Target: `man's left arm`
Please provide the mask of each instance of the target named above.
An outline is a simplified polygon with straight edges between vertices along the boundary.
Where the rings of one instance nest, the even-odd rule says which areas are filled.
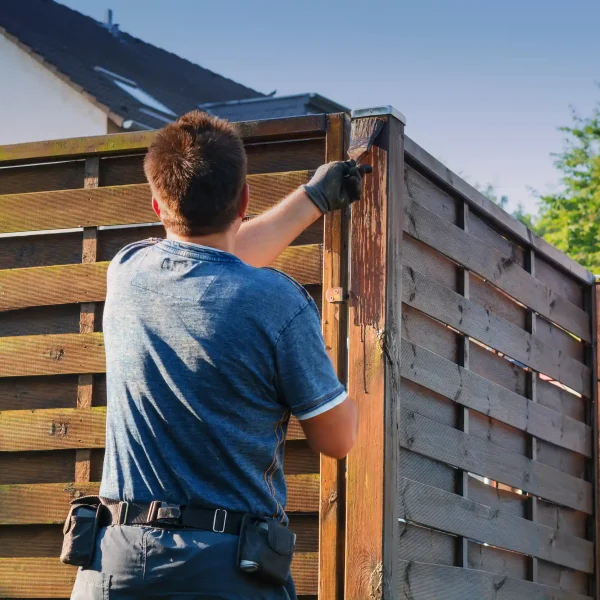
[[[357,165],[352,161],[326,163],[318,169],[308,184],[297,189],[279,204],[261,215],[243,223],[236,237],[236,255],[245,262],[256,267],[265,267],[272,263],[299,234],[326,213],[347,206],[361,197],[363,175],[371,169],[366,165]]]

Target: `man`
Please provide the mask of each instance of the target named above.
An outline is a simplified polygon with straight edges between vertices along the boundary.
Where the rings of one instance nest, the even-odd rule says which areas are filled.
[[[308,184],[261,216],[244,223],[250,193],[246,180],[246,157],[241,138],[232,124],[196,111],[184,116],[158,133],[145,158],[145,171],[153,193],[153,207],[168,232],[165,240],[151,239],[132,244],[120,251],[109,268],[104,320],[108,396],[106,453],[100,495],[114,501],[112,524],[99,532],[92,564],[78,573],[72,598],[167,598],[288,600],[296,597],[291,578],[286,586],[268,584],[240,570],[237,555],[240,520],[246,513],[285,522],[286,486],[282,470],[284,442],[290,413],[298,417],[312,449],[336,458],[344,458],[354,443],[358,412],[338,380],[325,351],[317,308],[307,292],[290,277],[265,267],[302,231],[325,212],[345,206],[360,197],[362,168],[350,162],[323,165]],[[196,528],[180,527],[191,522],[200,524]]]

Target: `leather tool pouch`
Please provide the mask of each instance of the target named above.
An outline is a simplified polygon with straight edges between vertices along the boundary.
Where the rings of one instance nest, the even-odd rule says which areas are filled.
[[[288,580],[295,547],[296,535],[287,527],[275,520],[247,515],[243,519],[240,532],[238,552],[238,564],[241,570],[249,575],[267,583],[283,586]]]
[[[78,566],[85,568],[91,563],[93,557],[96,537],[99,526],[101,511],[103,507],[98,497],[94,496],[87,496],[72,501],[70,510],[63,528],[63,544],[60,559],[63,563]]]

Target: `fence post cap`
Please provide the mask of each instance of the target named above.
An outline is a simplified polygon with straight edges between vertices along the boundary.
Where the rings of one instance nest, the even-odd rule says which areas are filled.
[[[403,125],[406,125],[406,117],[399,111],[391,105],[385,105],[387,106],[382,106],[352,110],[351,115],[352,119],[365,117],[382,116],[392,116],[402,122]]]

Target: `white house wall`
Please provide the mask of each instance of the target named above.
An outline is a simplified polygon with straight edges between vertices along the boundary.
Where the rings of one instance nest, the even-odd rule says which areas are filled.
[[[9,40],[0,33],[0,145],[61,138],[107,134],[107,115],[84,97]]]

